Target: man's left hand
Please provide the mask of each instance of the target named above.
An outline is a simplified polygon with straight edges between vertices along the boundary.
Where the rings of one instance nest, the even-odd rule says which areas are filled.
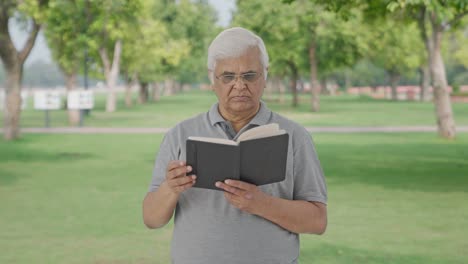
[[[242,181],[232,180],[227,180],[223,182],[217,182],[215,187],[225,190],[224,194],[229,203],[235,207],[243,211],[253,214],[259,215],[262,210],[269,206],[270,200],[270,196],[263,192],[256,186]]]

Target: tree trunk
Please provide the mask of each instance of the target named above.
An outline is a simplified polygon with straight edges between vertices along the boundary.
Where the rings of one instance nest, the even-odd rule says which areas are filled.
[[[7,75],[6,78],[5,104],[4,111],[4,138],[7,140],[11,140],[19,138],[20,131],[19,122],[20,122],[21,106],[22,101],[21,96],[22,65],[16,65],[11,68],[6,70]]]
[[[126,85],[125,88],[125,105],[127,108],[131,108],[133,105],[133,88],[135,85],[136,81],[138,78],[138,77],[137,73],[133,73],[133,74],[131,77],[127,74],[125,74]]]
[[[430,79],[430,69],[427,63],[423,65],[421,65],[419,69],[420,75],[420,100],[423,101],[428,101],[429,99]]]
[[[117,81],[119,70],[120,63],[120,59],[122,48],[121,40],[117,40],[114,47],[114,54],[112,64],[111,63],[106,50],[103,46],[99,49],[99,53],[103,62],[108,92],[106,104],[106,112],[114,112],[116,109],[116,97],[115,86]]]
[[[6,73],[5,101],[5,105],[3,113],[4,117],[3,120],[4,138],[7,140],[13,140],[19,138],[20,134],[20,128],[19,126],[21,110],[21,88],[23,65],[30,52],[34,45],[38,33],[40,29],[40,25],[33,20],[32,30],[30,31],[27,39],[22,49],[19,52],[15,47],[9,33],[8,22],[11,14],[12,2],[7,2],[0,5],[2,7],[0,13],[0,57]]]
[[[182,85],[181,91],[182,90],[184,92],[190,92],[192,88],[190,84],[186,83],[185,83],[183,84]]]
[[[142,82],[140,83],[139,96],[139,102],[140,104],[144,104],[148,102],[149,95],[148,84],[147,82]]]
[[[351,73],[349,69],[346,69],[345,72],[345,91],[349,91],[348,90],[351,86],[352,81],[351,80]]]
[[[165,80],[164,85],[164,94],[165,96],[169,96],[173,94],[174,88],[174,80],[170,78],[169,78]]]
[[[268,101],[272,100],[273,99],[272,97],[273,83],[273,78],[268,78],[263,94],[263,98],[264,98]]]
[[[453,116],[451,103],[449,93],[447,89],[447,83],[444,63],[442,58],[441,49],[441,42],[443,33],[439,26],[433,21],[433,32],[432,34],[433,48],[431,56],[430,56],[432,60],[430,65],[433,83],[434,101],[439,135],[444,138],[451,139],[455,138],[456,133],[455,128],[455,122]]]
[[[398,92],[397,90],[400,78],[401,77],[400,74],[393,71],[389,71],[390,84],[392,93],[392,100],[397,101],[398,99]]]
[[[311,81],[311,96],[312,94],[311,101],[311,110],[314,112],[318,112],[320,108],[320,103],[319,98],[320,90],[317,72],[317,64],[318,64],[316,56],[316,46],[315,41],[311,41],[311,43],[309,47],[309,57]]]
[[[329,90],[327,88],[327,80],[326,78],[322,78],[320,81],[320,86],[319,90],[321,94],[329,94]]]
[[[298,74],[298,70],[294,62],[289,62],[289,64],[291,71],[290,88],[293,95],[292,105],[293,107],[297,107],[298,105],[298,101],[297,84]]]
[[[68,114],[68,120],[69,126],[79,126],[80,122],[80,110],[78,109],[69,109],[67,110]],[[66,85],[67,92],[70,92],[76,89],[77,77],[76,71],[72,73],[65,73]]]
[[[160,87],[158,83],[157,82],[153,82],[152,87],[153,85],[153,90],[152,99],[154,102],[158,102],[160,99]]]
[[[125,96],[125,105],[127,108],[131,108],[133,105],[132,95],[133,81],[129,80],[128,79],[126,83]]]
[[[420,96],[422,101],[426,100],[429,97],[428,94],[431,83],[431,73],[430,66],[432,59],[433,47],[433,43],[428,35],[429,33],[426,26],[426,22],[428,18],[428,14],[426,8],[422,7],[419,14],[417,22],[418,22],[418,26],[421,38],[425,46],[426,50],[426,54],[425,61],[420,69],[421,74],[420,89],[421,87]]]
[[[182,86],[180,82],[176,81],[174,81],[174,91],[176,94],[180,93],[181,89]]]
[[[280,78],[279,83],[279,101],[282,105],[285,101],[285,96],[286,88],[284,83],[282,82],[285,80],[281,79],[284,77]]]

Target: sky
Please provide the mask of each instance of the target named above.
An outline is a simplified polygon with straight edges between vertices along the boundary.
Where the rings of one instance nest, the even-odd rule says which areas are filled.
[[[51,62],[52,60],[50,51],[48,47],[44,36],[41,31],[36,40],[35,46],[33,48],[28,58],[25,63],[28,65],[36,61],[41,60],[45,62]],[[222,26],[227,26],[230,21],[232,12],[235,7],[235,0],[208,0],[209,3],[217,10],[218,14],[218,24]],[[18,50],[22,46],[26,39],[27,34],[19,29],[15,22],[10,20],[9,26],[13,41]]]

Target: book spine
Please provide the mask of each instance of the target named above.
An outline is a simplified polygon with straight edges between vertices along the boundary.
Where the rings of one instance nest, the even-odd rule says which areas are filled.
[[[187,173],[187,175],[191,175],[195,174],[196,176],[197,172],[198,165],[197,158],[197,144],[196,144],[192,141],[188,141],[187,152],[187,157],[186,157],[188,165],[192,165],[193,170],[191,172]]]

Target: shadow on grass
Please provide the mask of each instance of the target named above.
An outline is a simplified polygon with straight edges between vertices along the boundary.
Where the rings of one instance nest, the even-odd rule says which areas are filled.
[[[0,141],[0,185],[13,184],[20,176],[12,171],[13,166],[12,165],[18,162],[18,166],[28,166],[29,163],[36,162],[45,162],[49,163],[66,161],[74,162],[86,159],[92,159],[97,157],[93,153],[66,151],[55,152],[40,150],[28,145],[33,141],[29,138],[22,138],[13,142]],[[4,168],[2,168],[2,164],[6,164]],[[6,170],[7,167],[11,169]]]
[[[0,168],[0,186],[3,186],[13,184],[18,178],[20,176],[10,171]]]
[[[18,145],[8,144],[4,144],[0,150],[0,163],[13,162],[25,162],[48,161],[75,161],[85,159],[91,159],[96,157],[92,153],[79,152],[48,152],[35,149]]]
[[[385,188],[436,192],[468,192],[468,144],[407,143],[403,144],[369,144],[371,145],[326,143],[320,145],[320,158],[327,178],[335,184],[361,183],[381,186]]]
[[[457,263],[452,260],[440,259],[435,259],[431,256],[417,255],[405,255],[391,254],[383,252],[363,250],[323,243],[316,247],[304,249],[306,248],[301,248],[300,263],[344,263],[348,264],[357,263],[361,264],[364,263],[379,263],[383,264],[388,263],[398,263],[413,264],[425,263],[429,264],[448,263]]]

